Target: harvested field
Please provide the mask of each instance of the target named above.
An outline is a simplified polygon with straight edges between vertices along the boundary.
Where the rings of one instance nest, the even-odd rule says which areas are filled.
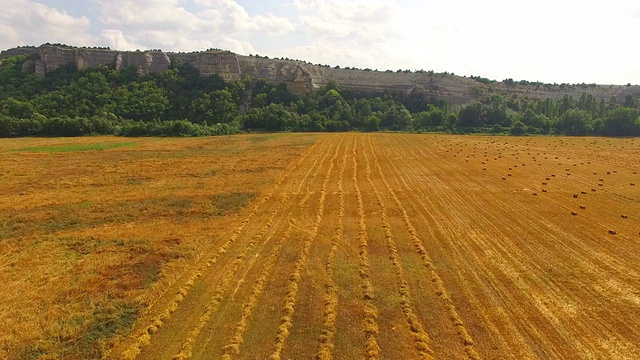
[[[640,167],[640,139],[464,136],[409,134],[346,134],[254,135],[204,139],[133,139],[102,138],[1,140],[0,281],[7,285],[0,292],[0,356],[14,358],[213,359],[399,359],[534,359],[579,358],[640,359],[640,285],[640,193],[637,186]]]

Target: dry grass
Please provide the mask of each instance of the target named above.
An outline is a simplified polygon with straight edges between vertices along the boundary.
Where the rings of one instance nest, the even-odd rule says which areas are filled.
[[[112,341],[130,330],[136,320],[205,249],[221,243],[223,236],[246,207],[277,178],[279,174],[315,140],[315,135],[286,135],[279,136],[238,136],[197,139],[137,139],[125,142],[112,137],[25,139],[4,139],[0,141],[0,195],[0,283],[0,358],[24,359],[43,358],[87,359],[102,357]]]
[[[640,274],[637,270],[640,198],[637,188],[640,154],[636,139],[463,136],[392,134],[287,135],[283,134],[202,139],[142,139],[131,146],[68,152],[34,152],[15,149],[46,147],[84,148],[119,141],[113,138],[7,140],[0,142],[0,189],[4,195],[0,204],[0,281],[9,285],[0,290],[2,358],[70,358],[156,359],[161,358],[312,358],[320,359],[365,358],[487,359],[498,358],[640,358],[640,333],[630,325],[640,322]]]

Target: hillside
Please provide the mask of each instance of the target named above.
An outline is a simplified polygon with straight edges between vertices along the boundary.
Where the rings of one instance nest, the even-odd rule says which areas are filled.
[[[0,137],[39,136],[76,136],[94,134],[132,136],[204,136],[260,131],[314,132],[327,131],[407,131],[461,133],[598,135],[613,136],[640,136],[640,87],[634,86],[583,84],[547,84],[509,79],[499,82],[477,76],[467,77],[429,71],[353,69],[314,65],[304,61],[240,55],[221,50],[187,53],[166,53],[159,50],[123,52],[102,48],[81,48],[49,44],[38,47],[26,47],[7,50],[0,55]]]
[[[79,48],[64,46],[42,45],[38,47],[20,47],[0,52],[0,59],[18,55],[30,55],[29,59],[22,66],[23,72],[35,72],[43,76],[65,65],[74,64],[79,70],[104,66],[118,70],[131,65],[142,72],[160,73],[169,69],[173,64],[182,63],[195,67],[202,75],[219,75],[226,81],[241,80],[249,76],[253,79],[262,79],[274,84],[284,82],[290,92],[303,95],[324,86],[333,79],[344,89],[362,92],[398,92],[406,94],[417,93],[455,105],[464,104],[485,98],[489,93],[522,99],[561,99],[565,94],[578,98],[584,92],[600,99],[615,97],[620,101],[630,94],[635,97],[640,97],[640,86],[581,84],[546,84],[524,81],[517,82],[507,81],[497,82],[479,77],[464,77],[446,73],[434,73],[430,71],[404,72],[333,68],[321,65],[314,65],[304,61],[277,59],[242,55],[220,50],[186,53],[176,53],[157,51],[120,51],[97,48]]]

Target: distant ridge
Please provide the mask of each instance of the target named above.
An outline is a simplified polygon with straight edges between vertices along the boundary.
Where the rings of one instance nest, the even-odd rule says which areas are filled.
[[[591,94],[598,98],[608,99],[615,97],[621,100],[630,94],[635,97],[640,97],[640,86],[632,85],[559,84],[546,84],[535,82],[506,80],[499,82],[479,77],[464,77],[446,73],[434,73],[430,71],[380,71],[367,69],[333,68],[323,65],[314,65],[303,61],[239,55],[228,51],[218,50],[184,53],[164,52],[160,50],[136,51],[120,51],[102,48],[85,48],[45,44],[38,47],[17,47],[0,52],[0,59],[18,55],[30,55],[21,67],[23,72],[35,72],[44,76],[62,66],[73,64],[79,70],[104,66],[118,70],[124,67],[133,66],[141,72],[165,72],[174,62],[180,62],[193,66],[203,75],[219,75],[226,81],[240,80],[249,76],[253,79],[262,79],[272,83],[284,83],[292,93],[307,93],[326,84],[331,80],[336,80],[341,88],[362,92],[400,92],[406,94],[417,93],[458,105],[485,98],[494,93],[510,98],[530,99],[561,98],[566,94],[577,98],[583,93]]]

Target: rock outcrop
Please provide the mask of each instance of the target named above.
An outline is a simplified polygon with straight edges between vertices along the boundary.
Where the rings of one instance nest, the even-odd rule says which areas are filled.
[[[194,67],[203,75],[217,74],[227,81],[241,80],[248,76],[254,79],[262,79],[272,83],[284,82],[289,90],[295,93],[306,93],[327,84],[331,80],[336,80],[341,88],[366,92],[399,92],[407,94],[418,93],[437,99],[448,101],[452,104],[462,104],[485,97],[493,93],[511,97],[538,99],[547,97],[556,99],[568,94],[577,98],[584,92],[592,94],[598,98],[608,99],[614,96],[622,100],[626,95],[640,96],[640,87],[604,85],[594,86],[563,86],[547,84],[509,85],[503,82],[483,83],[470,78],[446,74],[437,74],[425,72],[413,72],[403,73],[331,68],[314,65],[299,61],[270,59],[244,56],[224,51],[212,51],[189,53],[166,53],[161,51],[123,52],[106,49],[76,48],[43,45],[37,48],[29,47],[11,49],[0,52],[0,59],[10,56],[29,55],[29,59],[23,63],[22,70],[26,72],[35,72],[44,76],[62,66],[72,64],[78,69],[96,68],[100,66],[106,66],[117,70],[131,66],[142,72],[157,73],[167,71],[173,62],[185,63]]]
[[[44,76],[60,67],[72,64],[79,70],[104,66],[118,70],[124,67],[132,66],[136,68],[141,72],[163,72],[167,70],[171,64],[171,60],[167,54],[161,51],[141,52],[121,52],[105,49],[70,48],[66,48],[48,45],[44,45],[37,48],[17,48],[4,51],[0,54],[0,59],[10,56],[23,55],[30,55],[29,59],[23,63],[22,70],[26,72],[35,72]]]

